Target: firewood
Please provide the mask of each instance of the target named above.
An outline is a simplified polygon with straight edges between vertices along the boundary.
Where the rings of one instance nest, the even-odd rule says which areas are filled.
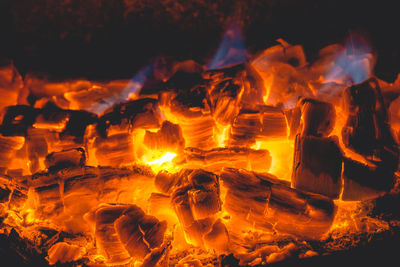
[[[228,231],[226,227],[220,219],[218,219],[213,225],[210,232],[206,233],[204,237],[204,242],[207,247],[214,249],[219,253],[229,252],[229,235]]]
[[[158,132],[154,133],[147,131],[144,137],[144,144],[148,147],[155,150],[170,151],[182,151],[185,145],[185,141],[182,135],[182,131],[179,125],[172,123],[168,121],[163,121],[161,128]]]
[[[389,125],[387,111],[378,82],[373,78],[359,84],[354,85],[345,89],[345,107],[348,113],[348,117],[345,125],[342,130],[342,136],[345,146],[353,150],[358,153],[368,157],[376,157],[384,161],[383,164],[388,164],[390,168],[394,168],[393,171],[397,169],[399,155],[399,151]]]
[[[84,166],[86,161],[85,149],[81,148],[76,148],[74,149],[65,150],[58,152],[53,152],[46,156],[45,163],[46,168],[48,168],[50,172],[51,171],[55,171],[73,166]]]
[[[101,205],[95,212],[95,234],[97,247],[99,248],[100,252],[106,259],[108,264],[118,265],[119,264],[125,264],[129,262],[131,257],[127,250],[125,248],[118,235],[114,226],[114,222],[118,219],[129,206],[130,205]]]
[[[249,171],[226,168],[220,175],[223,184],[227,189],[227,194],[224,203],[224,207],[232,216],[241,221],[262,230],[268,230],[275,229],[279,231],[307,238],[318,239],[330,229],[336,210],[333,201],[326,197],[316,194],[308,193],[290,188],[289,184],[283,181],[277,179],[271,175],[254,173]]]
[[[320,137],[329,136],[335,124],[336,114],[333,105],[329,103],[307,98],[300,100],[302,121],[303,123],[302,135],[310,136],[315,136]]]
[[[270,140],[276,138],[282,138],[287,136],[287,125],[285,117],[282,111],[278,108],[270,106],[261,106],[261,105],[254,108],[251,107],[247,108],[243,108],[235,119],[232,125],[230,135],[231,138],[230,143],[233,145],[240,145],[253,144],[257,140]]]
[[[57,263],[65,263],[75,261],[81,258],[85,253],[85,248],[77,246],[78,245],[71,245],[65,242],[59,242],[55,244],[48,250],[48,257],[46,257],[46,258],[51,266]]]
[[[252,168],[252,170],[263,171],[268,171],[271,164],[271,156],[267,150],[255,150],[250,148],[240,147],[228,147],[226,148],[214,148],[210,150],[203,150],[195,148],[186,148],[185,153],[186,163],[188,167],[200,167],[211,171],[218,172],[224,167]]]
[[[102,138],[106,138],[108,135],[108,130],[110,126],[121,125],[126,125],[128,131],[128,128],[142,128],[146,129],[151,128],[158,128],[161,119],[159,114],[157,110],[157,104],[156,99],[144,98],[142,99],[134,100],[123,103],[118,104],[105,111],[103,115],[99,118],[96,127],[98,133]]]
[[[102,253],[106,258],[108,264],[119,264],[126,263],[132,258],[142,260],[155,248],[160,247],[163,242],[165,230],[167,226],[165,221],[161,222],[153,216],[146,215],[140,208],[134,205],[101,205],[95,212],[96,238]]]
[[[10,163],[11,163],[13,156],[17,150],[21,149],[25,141],[25,138],[16,136],[7,137],[0,134],[0,167],[6,167],[8,168]]]
[[[44,186],[36,187],[34,191],[38,198],[38,203],[35,212],[41,216],[45,217],[49,217],[49,216],[53,217],[58,215],[63,212],[63,205],[60,187],[61,186],[57,183]]]
[[[210,231],[215,219],[214,218],[215,214],[221,209],[221,204],[219,190],[219,182],[217,176],[212,173],[201,170],[195,170],[193,171],[185,171],[181,173],[182,177],[181,180],[186,181],[180,186],[175,189],[171,196],[171,202],[180,223],[187,237],[191,243],[197,246],[204,246],[204,235]]]
[[[7,179],[0,176],[0,203],[4,203],[9,201],[9,198],[12,192],[12,190],[10,187],[10,181]]]
[[[342,199],[348,201],[355,201],[371,199],[382,195],[389,191],[394,186],[395,177],[393,171],[392,171],[381,166],[369,166],[351,159],[345,157],[344,162],[343,176],[344,184]]]
[[[292,186],[297,189],[324,195],[334,199],[338,199],[342,186],[341,174],[343,157],[339,146],[337,137],[327,137],[305,136],[297,135],[295,143],[295,150],[292,177]]]
[[[133,139],[131,134],[127,133],[118,133],[111,135],[107,138],[97,137],[94,142],[94,147],[97,160],[102,163],[102,165],[114,166],[118,166],[125,163],[130,163],[135,160],[133,148]]]

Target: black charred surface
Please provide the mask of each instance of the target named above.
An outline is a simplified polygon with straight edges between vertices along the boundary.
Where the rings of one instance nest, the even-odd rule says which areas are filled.
[[[134,120],[138,114],[142,114],[147,112],[155,118],[157,117],[156,112],[157,100],[148,98],[145,98],[126,102],[115,105],[104,113],[98,120],[96,127],[98,132],[101,137],[106,138],[108,129],[112,125],[119,125],[124,121],[122,120],[127,120],[133,127]]]
[[[399,150],[389,124],[388,114],[379,85],[375,79],[371,79],[359,84],[353,85],[345,90],[345,97],[346,107],[349,114],[345,125],[342,130],[342,136],[345,146],[365,156],[370,157],[374,156],[381,160],[375,163],[381,167],[393,171],[397,170],[399,157]]]
[[[75,141],[78,143],[82,143],[84,134],[87,126],[96,122],[97,122],[97,115],[86,111],[65,110],[60,108],[53,103],[49,102],[42,108],[34,108],[30,106],[22,105],[17,105],[8,107],[4,116],[2,124],[0,126],[0,133],[4,136],[27,136],[28,128],[32,127],[40,114],[48,123],[59,123],[63,118],[68,118],[68,121],[60,137],[70,136],[75,137]]]

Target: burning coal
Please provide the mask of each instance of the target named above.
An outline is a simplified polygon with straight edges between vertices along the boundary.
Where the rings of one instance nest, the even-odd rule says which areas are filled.
[[[400,117],[398,113],[400,81],[390,84],[373,75],[374,55],[365,43],[353,37],[345,45],[335,44],[320,50],[320,60],[309,64],[301,46],[289,44],[280,38],[276,45],[254,55],[248,55],[237,24],[231,24],[215,56],[206,67],[192,61],[168,63],[160,59],[147,66],[130,80],[99,82],[83,80],[53,81],[30,75],[22,77],[11,63],[0,69],[1,112],[0,141],[0,219],[2,236],[11,242],[24,243],[17,250],[39,264],[69,263],[73,266],[165,266],[248,265],[267,264],[291,258],[302,258],[331,253],[357,246],[361,236],[392,232],[399,227],[398,218],[379,211],[377,203],[398,196],[399,143]]]

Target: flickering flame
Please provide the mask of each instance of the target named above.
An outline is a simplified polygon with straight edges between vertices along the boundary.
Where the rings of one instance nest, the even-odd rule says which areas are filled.
[[[167,170],[173,168],[173,165],[172,160],[178,155],[175,153],[167,152],[159,158],[147,162],[147,165],[149,165],[152,167],[153,171],[157,172],[161,170]]]

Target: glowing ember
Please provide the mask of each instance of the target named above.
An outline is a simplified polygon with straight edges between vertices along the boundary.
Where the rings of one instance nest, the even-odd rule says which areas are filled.
[[[248,55],[238,25],[232,24],[228,29],[214,58],[206,67],[191,60],[166,64],[155,61],[138,72],[132,79],[107,82],[94,82],[82,80],[51,82],[28,74],[24,80],[10,77],[17,76],[12,65],[8,71],[0,70],[0,86],[6,85],[10,99],[1,99],[0,154],[0,214],[1,234],[13,241],[32,243],[49,264],[67,264],[95,266],[209,266],[217,261],[231,261],[243,265],[269,264],[289,258],[311,257],[357,246],[361,235],[373,236],[391,231],[400,225],[396,218],[379,218],[379,202],[399,198],[399,113],[400,79],[390,85],[373,76],[374,57],[369,47],[352,37],[347,45],[336,44],[321,50],[319,60],[309,64],[301,46],[289,44],[283,40],[252,57]],[[17,99],[29,96],[30,105],[17,105]],[[15,89],[21,96],[13,95]]]

